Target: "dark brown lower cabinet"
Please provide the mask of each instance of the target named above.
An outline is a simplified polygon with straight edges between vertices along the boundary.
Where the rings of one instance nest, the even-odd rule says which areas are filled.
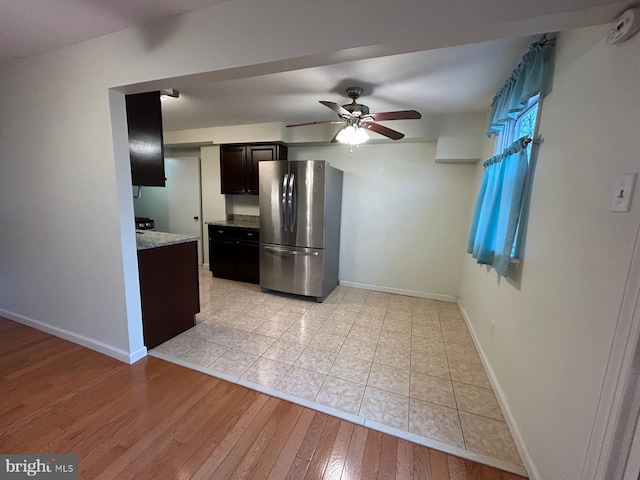
[[[236,246],[236,274],[238,280],[250,283],[259,284],[259,244],[240,240]]]
[[[138,259],[144,339],[145,346],[150,349],[155,347],[194,326],[196,313],[200,312],[198,269],[197,241],[138,250]]]
[[[210,269],[215,277],[257,284],[259,283],[259,229],[209,225],[209,256]]]

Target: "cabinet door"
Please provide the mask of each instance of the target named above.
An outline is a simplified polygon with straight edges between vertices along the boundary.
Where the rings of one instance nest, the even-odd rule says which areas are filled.
[[[147,348],[152,348],[187,330],[195,325],[195,314],[200,312],[197,241],[142,250],[138,250],[138,260],[144,341]]]
[[[157,186],[165,187],[165,179],[162,118],[160,95],[159,91],[129,95],[125,97],[126,105],[132,180],[132,185]]]
[[[222,146],[220,153],[221,177],[221,194],[241,194],[246,193],[246,149],[242,146]]]
[[[240,241],[237,244],[236,270],[237,280],[257,284],[259,283],[259,243]]]
[[[233,279],[235,274],[236,252],[236,241],[229,239],[222,240],[220,239],[214,239],[211,243],[210,269],[215,277]]]
[[[258,161],[269,161],[278,159],[277,156],[277,145],[262,145],[258,146],[247,146],[247,193],[258,195],[259,191]]]
[[[208,240],[209,263],[209,269],[212,273],[213,271],[213,239],[210,237]]]

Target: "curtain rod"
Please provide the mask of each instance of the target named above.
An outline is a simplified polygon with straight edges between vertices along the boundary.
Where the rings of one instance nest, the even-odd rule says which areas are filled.
[[[528,144],[532,143],[537,145],[541,143],[542,143],[542,138],[540,135],[534,138],[526,137],[523,142],[525,146],[528,146]]]
[[[536,138],[532,138],[528,136],[519,138],[515,141],[501,153],[494,156],[488,159],[483,162],[483,166],[487,167],[500,162],[505,158],[516,153],[518,153],[527,148],[530,143],[538,144],[541,142],[540,137]]]
[[[552,45],[556,44],[555,43],[556,38],[555,37],[551,38],[549,38],[547,33],[545,33],[537,43],[538,46],[543,47],[547,45],[547,44]]]

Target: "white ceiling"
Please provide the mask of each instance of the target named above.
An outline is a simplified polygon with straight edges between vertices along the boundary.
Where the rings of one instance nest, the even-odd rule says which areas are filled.
[[[531,41],[531,37],[526,37],[376,58],[220,82],[191,84],[174,81],[172,87],[180,91],[180,98],[163,100],[163,118],[165,130],[257,123],[279,121],[286,124],[337,119],[337,115],[318,101],[323,100],[344,104],[351,102],[344,90],[349,86],[362,86],[365,92],[358,102],[368,105],[371,112],[416,109],[424,116],[454,113],[486,111],[496,89],[515,66]]]
[[[39,54],[86,40],[125,29],[132,26],[221,2],[226,0],[0,0],[0,63]]]
[[[336,119],[335,114],[317,101],[324,100],[345,104],[350,101],[345,94],[345,88],[353,85],[362,86],[365,91],[360,101],[370,107],[371,112],[414,109],[423,114],[423,120],[410,122],[427,123],[436,116],[457,113],[486,111],[494,92],[515,65],[532,39],[528,36],[355,61],[225,81],[207,81],[206,76],[173,80],[169,86],[180,90],[180,99],[163,101],[164,130],[261,123],[278,121],[285,124]],[[214,0],[0,0],[0,63],[30,56],[155,20],[224,1]],[[534,4],[541,19],[545,11],[557,10],[559,1],[564,11],[576,10],[599,3],[612,3],[616,0],[539,0]],[[520,8],[508,1],[497,1],[502,9]],[[486,8],[478,14],[489,17],[494,14],[491,8]],[[447,5],[436,1],[431,8],[447,9]]]

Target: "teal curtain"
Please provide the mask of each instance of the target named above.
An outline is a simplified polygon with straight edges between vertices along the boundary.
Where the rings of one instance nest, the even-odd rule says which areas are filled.
[[[525,219],[530,192],[530,185],[528,179],[532,177],[532,167],[529,162],[526,147],[532,139],[522,137],[511,144],[501,153],[484,162],[485,171],[477,199],[468,241],[467,251],[481,264],[492,265],[501,276],[507,275],[516,233],[520,227],[520,238],[525,234],[526,226],[519,223]],[[529,100],[537,94],[544,96],[548,91],[552,73],[554,40],[545,36],[531,44],[527,52],[493,98],[486,136],[498,135],[501,142],[510,141],[507,126],[513,123],[518,116],[528,105]]]
[[[544,96],[549,88],[552,72],[553,41],[544,36],[541,40],[533,43],[514,70],[494,96],[491,106],[491,111],[486,132],[487,136],[499,134],[508,122],[516,118],[521,111],[526,108],[528,100],[539,93]]]
[[[502,276],[507,275],[513,243],[525,199],[524,195],[528,171],[528,162],[526,148],[530,139],[523,137],[514,142],[506,151],[489,159],[484,162],[485,170],[481,186],[477,197],[475,210],[470,231],[467,250],[478,263],[490,265]]]

